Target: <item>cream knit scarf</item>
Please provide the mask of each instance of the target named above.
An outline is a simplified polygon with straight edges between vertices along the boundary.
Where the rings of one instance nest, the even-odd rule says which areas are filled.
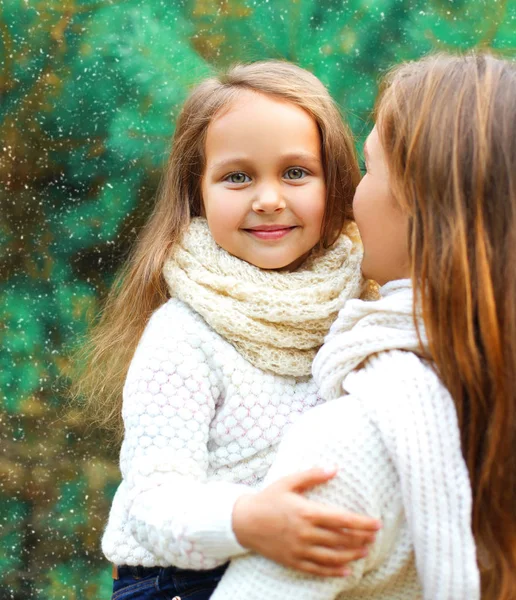
[[[312,253],[298,270],[292,272],[263,270],[231,255],[216,244],[204,218],[194,218],[180,243],[175,246],[171,256],[165,264],[163,271],[171,296],[180,299],[201,315],[214,330],[228,341],[254,366],[284,376],[302,377],[309,376],[313,359],[338,312],[346,299],[359,297],[364,286],[360,268],[362,249],[355,223],[349,223],[344,232],[329,250]]]
[[[423,355],[426,351],[427,340],[422,319],[417,318],[423,346],[422,350],[414,322],[413,309],[413,292],[410,279],[389,282],[380,289],[380,298],[375,302],[364,302],[358,299],[349,300],[331,327],[324,344],[313,362],[313,374],[319,385],[320,393],[325,400],[335,399],[343,395],[342,384],[347,375],[359,366],[370,356],[384,351],[400,349]]]

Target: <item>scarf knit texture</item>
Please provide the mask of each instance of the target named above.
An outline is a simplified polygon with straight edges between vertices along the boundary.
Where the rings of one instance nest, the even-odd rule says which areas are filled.
[[[362,250],[356,226],[352,221],[348,223],[345,230],[330,249],[312,253],[298,270],[292,272],[263,270],[230,254],[215,243],[205,219],[199,217],[193,219],[181,242],[175,246],[172,256],[165,264],[163,271],[171,296],[181,300],[199,313],[213,329],[232,344],[244,358],[260,369],[284,376],[304,377],[310,375],[314,357],[345,299],[360,296],[363,286],[360,268]]]
[[[382,286],[380,301],[366,303],[359,300],[348,300],[313,363],[314,377],[327,402],[307,412],[289,431],[282,442],[275,461],[264,483],[268,484],[286,474],[314,466],[337,465],[338,472],[335,478],[306,494],[311,499],[380,518],[383,525],[367,557],[351,563],[351,576],[328,578],[312,577],[283,567],[255,554],[234,559],[211,600],[247,599],[349,600],[480,600],[480,580],[471,525],[472,496],[467,469],[461,451],[460,434],[453,400],[429,364],[419,356],[419,342],[413,318],[413,294],[409,280],[400,280]],[[427,342],[421,329],[423,346]]]

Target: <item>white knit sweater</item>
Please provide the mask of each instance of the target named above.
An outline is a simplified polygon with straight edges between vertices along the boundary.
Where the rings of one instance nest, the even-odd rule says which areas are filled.
[[[382,299],[376,302],[348,301],[314,363],[314,375],[322,390],[330,397],[347,394],[307,412],[287,434],[265,484],[291,472],[314,466],[339,466],[338,476],[309,494],[312,499],[380,518],[384,524],[368,557],[352,564],[352,575],[345,578],[314,578],[282,567],[260,556],[250,555],[233,560],[211,600],[288,600],[329,600],[334,598],[355,600],[478,600],[480,596],[475,546],[470,526],[472,501],[468,475],[461,451],[459,430],[453,401],[430,366],[416,355],[417,337],[412,318],[412,292],[408,281],[388,283],[382,290]]]
[[[214,331],[197,313],[177,299],[171,299],[152,316],[131,363],[124,391],[124,409],[125,435],[121,451],[120,463],[123,480],[115,496],[102,544],[104,554],[112,562],[120,565],[169,566],[198,569],[212,568],[245,551],[237,542],[231,527],[233,504],[239,496],[262,481],[270,466],[285,429],[303,413],[320,402],[313,379],[286,377],[267,373],[250,364],[234,347]]]

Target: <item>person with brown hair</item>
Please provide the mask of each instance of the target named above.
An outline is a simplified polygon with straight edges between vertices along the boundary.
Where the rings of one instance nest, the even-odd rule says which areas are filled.
[[[204,81],[192,93],[179,116],[172,150],[155,209],[128,262],[113,287],[101,319],[85,349],[84,369],[77,382],[77,393],[87,398],[102,422],[118,428],[123,415],[124,433],[120,459],[122,480],[114,499],[102,544],[104,554],[114,565],[113,598],[156,598],[182,596],[198,600],[208,598],[230,558],[251,549],[291,567],[319,575],[344,574],[346,563],[366,555],[379,521],[309,501],[300,492],[334,476],[334,470],[317,469],[292,476],[253,494],[269,468],[283,433],[303,412],[321,402],[311,375],[312,360],[345,300],[368,290],[360,271],[362,248],[352,217],[351,202],[359,176],[352,136],[322,83],[307,71],[288,63],[268,61],[233,67],[227,74]]]
[[[286,435],[266,483],[310,465],[337,464],[338,476],[308,494],[308,498],[379,517],[384,525],[367,557],[352,564],[350,577],[313,578],[254,555],[233,560],[212,599],[322,600],[363,598],[389,600],[513,600],[516,595],[516,64],[487,54],[475,53],[464,56],[436,55],[395,68],[387,77],[376,108],[376,124],[365,145],[367,172],[358,187],[353,201],[354,215],[364,244],[363,273],[381,284],[379,301],[348,300],[314,362],[313,375],[325,400],[336,399],[307,412]]]

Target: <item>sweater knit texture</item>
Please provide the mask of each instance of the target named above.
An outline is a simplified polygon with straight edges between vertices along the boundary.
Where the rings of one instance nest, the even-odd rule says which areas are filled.
[[[206,219],[200,217],[193,219],[181,242],[175,246],[172,256],[166,263],[163,270],[171,295],[177,297],[198,312],[214,330],[235,346],[243,357],[256,367],[281,375],[300,377],[311,375],[311,367],[314,357],[345,299],[359,297],[363,284],[360,268],[362,249],[355,223],[349,221],[345,230],[330,249],[312,253],[298,270],[293,272],[262,270],[230,254],[216,244],[211,235]]]
[[[211,599],[326,600],[335,599],[360,600],[480,600],[480,585],[471,520],[472,497],[467,469],[462,456],[456,412],[452,399],[429,364],[413,352],[418,346],[412,311],[412,292],[409,280],[388,283],[381,291],[382,297],[378,302],[347,301],[314,364],[314,380],[332,397],[341,396],[308,412],[289,431],[281,445],[275,462],[264,483],[269,483],[286,474],[312,466],[338,465],[338,473],[334,479],[307,494],[313,499],[382,519],[383,526],[367,557],[351,564],[352,574],[344,578],[315,578],[280,566],[260,556],[250,555],[234,559]]]
[[[274,328],[289,311],[296,313],[284,330],[293,346],[284,355],[296,356],[295,346],[303,337],[295,331],[303,323],[315,322],[308,346],[325,334],[322,323],[330,324],[333,312],[351,294],[359,295],[361,287],[360,263],[354,258],[359,249],[342,237],[331,260],[315,259],[300,275],[297,271],[268,278],[253,266],[214,250],[206,235],[202,219],[194,223],[205,232],[198,235],[199,249],[184,253],[185,275],[175,274],[170,292],[176,295],[153,314],[139,343],[129,369],[123,393],[124,438],[120,456],[122,480],[114,498],[102,544],[104,555],[117,565],[171,566],[194,569],[210,569],[245,551],[237,541],[231,527],[234,501],[264,480],[285,430],[303,413],[320,402],[312,376],[281,376],[272,369],[263,370],[242,355],[240,344],[224,338],[233,321],[249,332],[250,345],[258,352],[260,335],[267,367],[276,360],[270,358]],[[216,320],[212,327],[206,322],[210,313],[226,312],[222,321]],[[343,270],[336,282],[324,283],[332,268]],[[208,267],[204,268],[200,262],[202,255]],[[266,306],[259,314],[261,300]],[[296,297],[301,307],[294,307]]]

